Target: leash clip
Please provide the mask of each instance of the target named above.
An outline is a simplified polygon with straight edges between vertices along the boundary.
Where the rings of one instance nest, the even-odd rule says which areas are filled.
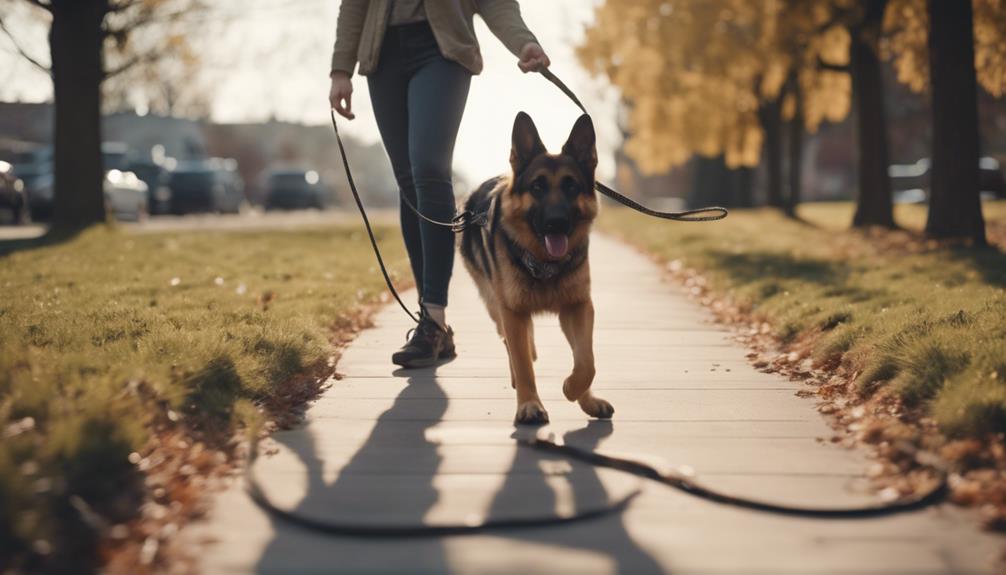
[[[473,214],[470,210],[466,210],[451,219],[451,230],[456,233],[462,232],[472,226],[484,227],[488,221],[487,213]]]

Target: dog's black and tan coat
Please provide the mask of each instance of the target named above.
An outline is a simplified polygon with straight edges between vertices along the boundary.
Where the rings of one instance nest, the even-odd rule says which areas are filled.
[[[591,298],[588,250],[590,228],[599,208],[594,188],[597,159],[594,128],[588,115],[580,116],[560,154],[548,154],[530,117],[522,112],[515,118],[511,156],[512,174],[487,181],[467,199],[466,209],[472,213],[488,213],[487,226],[467,228],[462,237],[461,254],[505,343],[509,356],[512,382],[517,394],[516,424],[544,424],[549,418],[537,392],[533,364],[536,357],[533,336],[532,314],[558,313],[561,328],[571,346],[575,364],[562,389],[569,401],[576,401],[588,415],[609,419],[614,411],[609,403],[593,395],[590,389],[595,373],[592,338],[594,310]]]

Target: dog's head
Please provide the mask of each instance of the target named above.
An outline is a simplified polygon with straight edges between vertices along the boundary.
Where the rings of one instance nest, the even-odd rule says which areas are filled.
[[[510,162],[513,170],[512,184],[504,193],[501,204],[503,217],[509,228],[515,232],[515,240],[542,260],[559,260],[587,240],[591,223],[596,218],[598,207],[594,186],[597,161],[594,127],[588,114],[583,115],[575,122],[569,137],[559,154],[549,154],[542,143],[532,119],[521,111],[514,121]]]

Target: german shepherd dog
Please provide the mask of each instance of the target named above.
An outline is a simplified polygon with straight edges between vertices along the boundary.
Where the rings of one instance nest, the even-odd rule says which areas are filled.
[[[533,363],[536,358],[532,319],[533,314],[556,313],[574,356],[573,372],[564,380],[563,393],[568,400],[577,401],[584,412],[593,417],[610,418],[614,410],[608,402],[593,395],[590,389],[595,373],[592,338],[594,313],[591,297],[588,246],[590,228],[599,208],[594,188],[597,159],[594,128],[590,117],[584,114],[576,122],[560,154],[548,154],[530,117],[521,111],[515,119],[512,136],[511,175],[494,178],[482,184],[465,202],[470,213],[487,213],[487,226],[466,228],[461,239],[461,253],[509,354],[511,381],[517,396],[515,424],[540,425],[549,422],[547,413],[537,393]]]

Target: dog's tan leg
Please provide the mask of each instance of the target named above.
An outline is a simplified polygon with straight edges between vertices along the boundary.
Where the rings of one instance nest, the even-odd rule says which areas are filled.
[[[511,384],[512,388],[516,390],[517,386],[515,372],[513,365],[512,355],[510,353],[509,345],[504,337],[503,342],[507,350],[509,366],[510,366]]]
[[[496,307],[490,307],[489,310],[490,317],[492,320],[496,328],[498,334],[501,339],[505,337],[500,317],[500,313]]]
[[[577,401],[584,412],[594,417],[609,419],[615,411],[610,403],[593,395],[590,390],[595,374],[595,368],[593,350],[593,336],[594,310],[591,300],[583,303],[564,307],[559,312],[560,324],[573,352],[574,364],[572,372],[564,381],[563,392],[568,400]]]
[[[528,326],[530,349],[532,362],[535,362],[537,359],[537,352],[535,343],[533,319],[528,322]]]
[[[530,329],[531,319],[530,314],[516,312],[501,307],[501,317],[510,361],[512,380],[515,384],[517,399],[517,411],[514,420],[515,424],[538,425],[548,423],[548,415],[541,402],[537,392],[531,354]]]

